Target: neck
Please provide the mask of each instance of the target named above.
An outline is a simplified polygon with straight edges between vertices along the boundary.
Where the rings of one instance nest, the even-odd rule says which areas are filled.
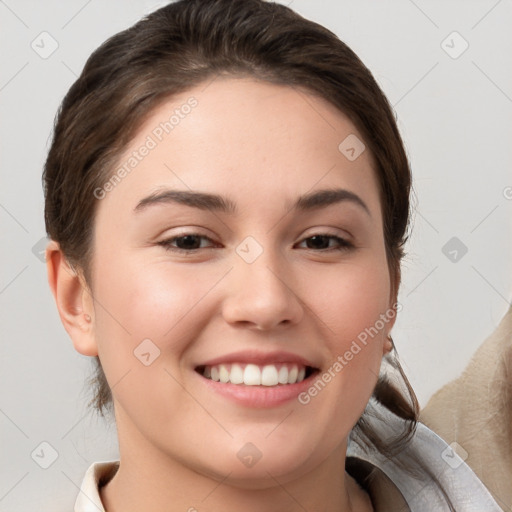
[[[368,496],[345,471],[346,442],[338,446],[319,466],[293,476],[285,475],[276,477],[268,472],[249,488],[246,482],[234,479],[229,475],[209,475],[169,456],[150,443],[137,432],[118,427],[121,466],[111,481],[100,490],[101,499],[107,512],[133,512],[143,510],[155,512],[199,512],[214,511],[233,512],[241,510],[248,512],[302,512],[306,510],[320,510],[324,512],[364,512],[373,510]]]

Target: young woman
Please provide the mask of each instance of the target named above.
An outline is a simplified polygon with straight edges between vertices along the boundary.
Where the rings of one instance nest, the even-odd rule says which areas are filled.
[[[100,412],[114,409],[121,459],[94,463],[86,473],[74,511],[297,511],[500,510],[485,487],[445,442],[417,421],[418,403],[397,361],[390,333],[401,305],[396,301],[409,212],[410,169],[392,111],[368,69],[336,35],[281,5],[257,0],[191,0],[172,3],[104,42],[92,55],[62,103],[44,172],[49,282],[64,325],[77,351],[97,362],[95,405]]]

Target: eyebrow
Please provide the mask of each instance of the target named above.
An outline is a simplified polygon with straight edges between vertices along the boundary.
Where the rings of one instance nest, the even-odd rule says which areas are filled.
[[[141,200],[134,209],[135,213],[142,211],[153,205],[174,203],[204,210],[216,211],[231,214],[237,214],[237,206],[233,201],[220,195],[200,192],[165,189],[161,191],[155,192]],[[339,188],[337,189],[324,189],[308,193],[299,197],[291,209],[302,212],[316,210],[334,204],[344,202],[350,202],[360,207],[371,217],[370,210],[364,201],[356,194],[348,190]]]

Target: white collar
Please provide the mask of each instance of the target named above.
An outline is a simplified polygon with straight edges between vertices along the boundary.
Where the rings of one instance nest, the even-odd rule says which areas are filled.
[[[82,482],[81,487],[74,506],[74,512],[105,512],[99,493],[99,486],[109,481],[117,471],[120,462],[116,460],[108,461],[96,462],[90,465],[86,472]]]

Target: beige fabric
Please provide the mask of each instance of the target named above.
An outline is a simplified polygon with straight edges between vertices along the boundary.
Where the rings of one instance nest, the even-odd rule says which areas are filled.
[[[501,507],[508,512],[512,512],[512,307],[510,307],[497,328],[481,345],[460,377],[442,388],[431,398],[421,413],[420,420],[440,436],[449,444],[456,441],[467,454],[466,462],[487,487]],[[460,456],[465,455],[464,451],[456,449]]]

